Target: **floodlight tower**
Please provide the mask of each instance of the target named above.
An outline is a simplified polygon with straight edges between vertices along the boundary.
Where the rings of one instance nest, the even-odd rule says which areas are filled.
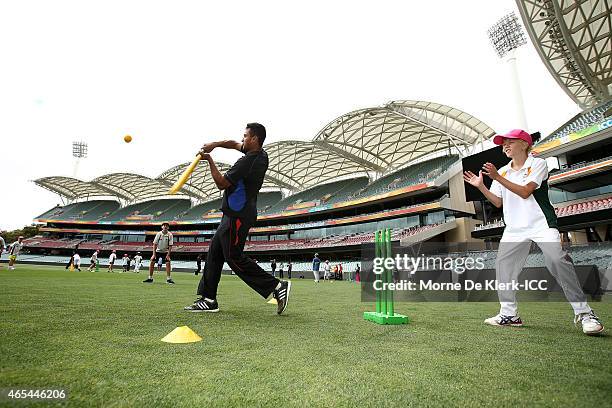
[[[503,17],[487,31],[490,41],[499,57],[505,60],[510,70],[511,86],[514,98],[515,111],[517,126],[528,131],[526,117],[519,79],[516,62],[516,50],[521,46],[527,43],[526,37],[523,28],[514,12],[511,12]]]
[[[78,169],[79,165],[80,159],[87,158],[88,144],[82,141],[78,142],[76,141],[72,143],[72,154],[74,159],[73,172],[73,178],[77,178]]]

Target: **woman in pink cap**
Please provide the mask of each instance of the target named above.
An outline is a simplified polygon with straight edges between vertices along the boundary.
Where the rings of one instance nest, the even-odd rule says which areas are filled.
[[[512,161],[498,170],[492,163],[485,163],[478,175],[468,171],[464,173],[464,180],[481,191],[488,200],[498,208],[503,206],[504,221],[506,226],[500,243],[496,261],[496,272],[498,284],[516,282],[529,254],[532,241],[537,243],[544,256],[546,266],[562,288],[575,313],[574,324],[580,324],[584,333],[588,335],[596,335],[604,331],[604,326],[589,306],[575,272],[573,263],[561,246],[556,214],[548,196],[548,168],[545,160],[529,155],[533,142],[531,134],[519,129],[494,137],[494,143],[503,146],[503,152]],[[500,313],[485,320],[486,325],[522,327],[522,321],[518,314],[515,290],[499,290],[498,294],[501,306]],[[483,175],[490,177],[493,181],[489,190],[483,182]]]

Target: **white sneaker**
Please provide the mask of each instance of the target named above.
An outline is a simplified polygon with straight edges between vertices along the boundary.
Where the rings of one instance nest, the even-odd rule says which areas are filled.
[[[518,316],[508,316],[500,314],[497,315],[484,320],[484,323],[489,325],[496,326],[504,326],[521,327],[523,324],[521,318]]]
[[[588,313],[582,313],[575,316],[574,321],[575,325],[581,324],[583,332],[588,335],[598,335],[604,331],[604,326],[592,310]]]

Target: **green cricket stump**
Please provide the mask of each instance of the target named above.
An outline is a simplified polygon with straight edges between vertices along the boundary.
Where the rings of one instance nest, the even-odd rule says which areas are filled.
[[[409,320],[407,316],[395,313],[392,315],[375,312],[364,312],[363,318],[367,320],[383,325],[394,325],[407,324]]]
[[[407,324],[409,320],[407,316],[395,313],[394,308],[393,293],[385,284],[385,289],[381,291],[376,291],[376,312],[364,312],[363,316],[365,320],[371,321],[378,324],[385,325],[394,325]],[[384,230],[376,231],[375,236],[375,256],[382,258],[392,258],[391,241],[391,232],[388,228]],[[381,275],[381,279],[383,283],[389,283],[393,281],[393,271],[385,267]]]
[[[96,260],[96,263],[95,272],[99,272],[99,260]]]

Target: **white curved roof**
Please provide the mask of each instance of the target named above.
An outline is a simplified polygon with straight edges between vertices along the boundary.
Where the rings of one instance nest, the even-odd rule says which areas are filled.
[[[440,151],[452,151],[461,155],[475,144],[492,137],[495,133],[488,125],[459,109],[436,103],[420,101],[393,101],[381,106],[357,110],[340,116],[329,123],[310,141],[279,141],[264,146],[269,158],[269,168],[262,187],[274,189],[283,188],[296,191],[335,179],[371,172],[383,173],[406,165],[410,162]],[[190,163],[184,163],[166,170],[154,179],[134,174],[118,173],[101,176],[87,183],[71,188],[59,178],[47,178],[36,180],[37,184],[72,199],[88,189],[96,188],[128,201],[133,201],[166,195],[169,188]],[[181,192],[204,202],[216,198],[220,195],[205,163],[200,163]],[[224,163],[216,163],[221,172],[227,171],[231,166]],[[55,183],[48,183],[47,179],[54,179]]]
[[[419,101],[393,101],[381,107],[363,109],[351,112],[336,118],[318,133],[314,142],[336,150],[366,168],[379,171],[400,167],[404,164],[435,152],[451,148],[462,152],[476,143],[492,137],[495,132],[481,121],[458,109],[436,103]]]
[[[101,186],[107,190],[115,192],[116,195],[129,201],[133,201],[162,196],[167,194],[169,189],[172,184],[156,179],[152,179],[148,177],[131,173],[112,173],[93,179],[92,183]]]
[[[57,176],[46,177],[35,180],[36,184],[46,189],[72,200],[73,199],[89,197],[110,196],[118,196],[115,191],[106,189],[102,186],[91,182],[82,181],[74,178]],[[119,196],[121,198],[125,198],[127,197]]]
[[[612,38],[611,27],[612,3],[608,0],[548,0],[544,1],[524,0],[517,0],[517,4],[527,30],[534,45],[551,74],[564,90],[583,110],[609,100],[612,90]]]

